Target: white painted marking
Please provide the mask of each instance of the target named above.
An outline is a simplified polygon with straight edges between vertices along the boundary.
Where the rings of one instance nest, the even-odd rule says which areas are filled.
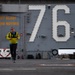
[[[65,14],[70,14],[70,8],[68,6],[64,5],[57,5],[53,8],[52,13],[52,17],[53,21],[52,19],[53,23],[52,21],[53,25],[52,23],[53,27],[53,30],[52,28],[53,33],[53,37],[55,41],[61,42],[62,40],[62,42],[67,41],[70,37],[70,24],[66,21],[58,21],[57,17],[58,15],[57,16],[58,10],[64,10],[65,12]],[[58,37],[57,35],[58,29],[57,31],[58,27],[59,26],[64,26],[65,28],[65,36],[63,37]]]
[[[36,68],[13,68],[13,70],[36,70]]]
[[[63,66],[68,66],[66,67],[71,66],[75,66],[75,64],[40,64],[40,66],[58,66],[56,67]]]
[[[36,36],[40,26],[45,13],[46,7],[45,9],[45,5],[29,5],[29,10],[40,10],[40,12],[36,22],[33,30],[31,36],[29,40],[29,42],[34,42]]]
[[[20,70],[18,71],[22,70],[20,71],[24,70],[31,71],[36,70],[36,68],[25,68],[21,67],[23,68],[0,68],[0,71],[11,71]]]
[[[13,69],[7,68],[0,68],[0,71],[13,71]]]

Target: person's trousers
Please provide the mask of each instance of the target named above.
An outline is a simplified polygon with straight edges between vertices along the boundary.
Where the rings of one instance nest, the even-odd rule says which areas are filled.
[[[13,60],[16,60],[16,55],[17,43],[15,44],[10,44],[10,50],[11,56]]]

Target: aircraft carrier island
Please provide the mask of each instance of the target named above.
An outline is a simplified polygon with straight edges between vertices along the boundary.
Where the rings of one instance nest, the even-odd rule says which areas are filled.
[[[75,9],[74,11],[75,4],[73,3],[66,3],[66,2],[61,4],[60,2],[58,3],[50,3],[44,2],[38,3],[40,2],[34,3],[23,3],[23,0],[21,4],[21,0],[17,1],[13,0],[13,2],[12,2],[9,0],[7,1],[9,2],[3,3],[1,1],[0,8],[0,58],[10,58],[11,56],[10,54],[9,43],[6,39],[6,35],[10,30],[11,27],[13,27],[15,28],[18,33],[19,31],[19,33],[21,37],[18,44],[17,51],[17,58],[21,58],[20,57],[24,59],[24,58],[33,59],[48,59],[60,57],[59,56],[63,51],[65,55],[65,51],[69,53],[67,54],[71,54],[69,52],[71,51],[73,55],[75,51],[75,20],[74,22],[75,14]],[[3,1],[5,0],[1,0]]]

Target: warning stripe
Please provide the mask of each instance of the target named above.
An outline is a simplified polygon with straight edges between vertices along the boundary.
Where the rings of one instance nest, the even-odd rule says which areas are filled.
[[[0,54],[1,58],[2,57],[4,56]]]
[[[4,52],[6,49],[7,48],[4,48]]]
[[[12,55],[10,53],[5,57],[9,57],[7,56]]]

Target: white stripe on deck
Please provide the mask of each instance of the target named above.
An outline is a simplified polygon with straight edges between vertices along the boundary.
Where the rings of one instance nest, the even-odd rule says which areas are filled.
[[[49,66],[53,67],[51,66],[60,67],[65,66],[66,67],[75,66],[75,64],[40,64],[40,66]]]
[[[6,68],[0,68],[0,71],[14,71],[12,69]]]
[[[17,70],[22,71],[33,71],[37,69],[35,68],[0,68],[0,71],[13,71]]]

